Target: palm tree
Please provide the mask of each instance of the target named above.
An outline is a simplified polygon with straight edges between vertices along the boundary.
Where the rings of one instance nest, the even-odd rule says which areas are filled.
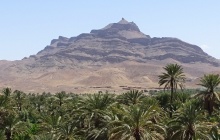
[[[42,133],[40,129],[40,124],[35,123],[31,123],[30,120],[27,120],[26,125],[26,134],[23,136],[27,139],[24,140],[28,139],[26,140],[32,139],[36,136]]]
[[[92,139],[94,140],[107,139],[107,132],[106,125],[108,121],[106,116],[108,116],[108,108],[110,107],[114,100],[114,96],[107,93],[105,94],[99,93],[95,93],[97,94],[86,95],[85,98],[80,101],[78,105],[80,107],[74,111],[75,113],[74,114],[78,114],[78,118],[77,115],[75,116],[75,120],[79,121],[78,125],[83,133],[83,134],[88,140]]]
[[[0,107],[3,107],[5,104],[5,97],[2,95],[0,95]]]
[[[66,95],[65,91],[61,91],[63,92],[56,93],[55,97],[57,97],[59,104],[59,106],[62,106],[64,98]]]
[[[65,140],[76,140],[76,136],[75,132],[76,134],[76,129],[77,123],[73,120],[74,121],[70,120],[72,121],[68,121],[62,122],[62,123],[58,128],[58,137],[60,137],[60,139]]]
[[[29,98],[29,104],[34,105],[31,107],[35,109],[39,112],[41,112],[41,111],[43,107],[42,107],[45,103],[46,96],[43,94],[41,95],[30,95]]]
[[[176,90],[179,86],[182,90],[183,88],[183,84],[185,81],[185,76],[183,70],[183,69],[180,65],[176,64],[169,64],[163,68],[167,72],[165,72],[161,75],[157,76],[159,77],[159,86],[165,85],[164,87],[164,91],[165,89],[169,89],[171,90],[170,107],[170,117],[172,117],[172,113],[173,111],[172,107],[174,95],[174,92],[176,92]]]
[[[209,129],[207,124],[205,124],[205,120],[206,121],[203,114],[202,115],[202,110],[199,106],[199,102],[195,100],[196,101],[193,100],[188,102],[174,114],[174,119],[171,120],[168,124],[168,130],[169,136],[171,140],[190,140],[205,139],[209,139],[208,132],[209,134]]]
[[[215,92],[215,90],[220,83],[220,76],[217,74],[207,74],[209,75],[205,75],[200,79],[200,83],[197,85],[200,85],[206,88],[206,91],[204,91],[198,94],[197,96],[202,96],[204,102],[204,106],[207,111],[208,111],[209,115],[211,115],[214,110],[214,105],[216,100],[220,101],[218,93]]]
[[[121,95],[119,95],[119,99],[118,100],[124,104],[129,105],[129,104],[132,105],[139,103],[140,103],[145,96],[144,97],[143,91],[135,90],[130,90],[130,91],[125,93]]]
[[[14,91],[15,95],[15,99],[18,110],[19,111],[23,110],[22,109],[22,106],[24,98],[24,94],[25,95],[22,91],[16,90]]]
[[[170,93],[168,92],[159,92],[156,97],[157,102],[158,101],[161,108],[166,111],[169,112],[170,106]]]
[[[114,108],[112,109],[116,109],[117,114],[115,120],[111,122],[110,121],[110,125],[109,140],[121,139],[126,140],[148,140],[156,139],[160,140],[164,139],[165,135],[165,128],[161,125],[152,121],[152,118],[154,118],[156,114],[160,112],[160,110],[157,105],[150,105],[149,107],[145,107],[138,105],[133,105],[131,106],[123,106],[119,108]]]
[[[83,113],[82,116],[88,117],[90,123],[94,123],[94,127],[97,128],[101,125],[100,124],[104,118],[102,117],[106,115],[106,110],[109,106],[114,101],[112,96],[109,94],[105,94],[97,93],[99,94],[88,95],[86,99],[82,101],[81,100],[81,105],[82,105],[80,109]]]
[[[5,134],[6,140],[10,140],[14,139],[14,137],[21,135],[25,135],[26,133],[26,123],[21,121],[18,115],[14,113],[9,112],[6,119],[5,120],[4,124],[5,128]]]
[[[0,106],[6,106],[8,101],[9,101],[9,98],[11,93],[11,89],[9,88],[5,88],[2,90],[3,96],[0,95]]]
[[[58,128],[59,128],[62,117],[58,114],[45,114],[47,113],[41,115],[42,117],[43,123],[41,125],[41,129],[42,129],[47,132],[53,134],[57,133]]]
[[[7,97],[9,97],[11,93],[12,92],[10,88],[4,88],[2,91],[3,94]]]

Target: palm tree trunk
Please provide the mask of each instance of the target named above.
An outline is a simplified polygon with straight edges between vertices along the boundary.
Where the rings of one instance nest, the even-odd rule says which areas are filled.
[[[213,105],[214,107],[213,102],[215,102],[211,99],[208,103],[208,112],[210,116],[211,116],[214,109],[212,108],[214,108]]]
[[[205,102],[204,107],[208,112],[210,116],[211,116],[214,109],[213,110],[214,106],[214,98],[210,96],[212,95],[209,95],[205,98]]]
[[[94,124],[95,128],[98,128],[101,122],[100,121],[99,117],[97,115],[94,120]]]
[[[7,129],[6,130],[5,132],[6,140],[11,140],[11,131]]]
[[[139,130],[137,127],[134,134],[135,140],[141,140]]]
[[[23,110],[22,109],[22,106],[20,102],[19,104],[19,111]]]
[[[59,102],[59,106],[62,106],[62,99],[60,99]]]

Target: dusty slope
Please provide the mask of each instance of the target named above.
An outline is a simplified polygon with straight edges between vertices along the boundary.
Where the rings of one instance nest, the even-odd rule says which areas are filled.
[[[21,71],[9,71],[3,75],[1,73],[1,87],[5,87],[8,86],[14,89],[19,89],[28,92],[41,92],[46,91],[55,92],[63,90],[67,91],[76,92],[92,92],[103,91],[107,90],[113,92],[120,92],[125,91],[131,87],[139,89],[159,88],[157,83],[158,79],[157,77],[163,70],[162,68],[165,64],[170,62],[170,60],[166,60],[164,61],[151,61],[145,64],[141,63],[133,62],[126,62],[118,64],[111,64],[98,67],[90,67],[70,69],[51,69],[46,71],[40,70],[36,70],[28,74]],[[202,76],[205,73],[209,73],[214,72],[220,74],[220,71],[218,67],[214,67],[210,65],[198,63],[199,64],[182,64],[186,73],[187,79],[186,87],[191,87],[196,88],[196,82],[198,82],[198,77]]]
[[[45,49],[36,54],[18,61],[0,61],[0,87],[9,87],[29,92],[40,92],[45,91],[56,92],[62,90],[76,92],[91,92],[108,90],[114,92],[119,92],[128,90],[133,88],[140,89],[158,88],[158,75],[162,73],[164,66],[169,63],[177,63],[183,65],[187,78],[187,86],[196,88],[196,84],[201,76],[206,73],[220,73],[220,61],[210,56],[206,53],[198,46],[187,43],[175,38],[164,37],[162,38],[153,38],[141,32],[136,24],[123,19],[117,23],[112,23],[101,29],[97,30],[93,30],[89,33],[83,33],[78,36],[69,38],[64,37],[60,37],[51,41],[51,44],[45,47]]]

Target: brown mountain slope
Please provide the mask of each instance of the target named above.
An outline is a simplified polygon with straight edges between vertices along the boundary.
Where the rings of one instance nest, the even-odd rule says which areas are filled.
[[[204,73],[219,72],[220,70],[220,61],[207,54],[198,46],[187,43],[175,38],[153,38],[141,32],[136,24],[132,22],[128,22],[124,19],[123,19],[117,23],[110,24],[99,30],[93,30],[89,33],[83,33],[76,37],[67,38],[61,36],[57,39],[52,40],[50,45],[35,55],[29,57],[19,61],[10,62],[4,61],[0,61],[0,86],[3,87],[8,86],[16,89],[20,89],[28,92],[57,91],[63,90],[75,92],[91,92],[101,90],[120,91],[128,89],[128,87],[135,87],[139,89],[152,88],[158,87],[157,83],[158,79],[157,77],[162,71],[162,67],[169,63],[177,63],[183,65],[185,71],[187,76],[187,84],[191,86],[195,87],[195,83]]]

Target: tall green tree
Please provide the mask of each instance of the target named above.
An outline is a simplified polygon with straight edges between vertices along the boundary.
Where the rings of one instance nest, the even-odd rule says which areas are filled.
[[[75,120],[71,121],[73,120],[69,120],[65,122],[65,121],[62,122],[60,126],[59,125],[57,132],[58,130],[58,137],[63,140],[77,140],[76,136],[75,132],[76,134],[76,125],[77,127],[76,123],[77,124]]]
[[[80,121],[80,127],[82,127],[82,130],[86,130],[84,131],[85,133],[84,134],[88,140],[93,139],[98,140],[103,139],[107,139],[107,131],[106,126],[107,120],[106,116],[108,115],[108,109],[114,101],[114,96],[110,94],[106,93],[107,94],[97,93],[95,94],[87,95],[86,97],[79,102],[79,107],[76,111],[76,114],[77,112],[79,116],[78,118]]]
[[[151,139],[163,140],[165,136],[166,132],[164,127],[158,123],[155,123],[152,119],[161,111],[158,107],[158,106],[154,104],[149,106],[150,107],[146,107],[138,105],[127,106],[123,106],[117,109],[116,107],[117,114],[116,117],[114,121],[110,122],[110,126],[111,126],[109,134],[109,139],[112,140],[120,139],[127,140],[153,140]]]
[[[170,89],[171,93],[170,104],[170,117],[172,117],[172,113],[173,111],[172,106],[173,102],[174,94],[175,93],[177,88],[180,87],[182,90],[184,85],[185,79],[185,74],[184,74],[182,66],[177,64],[169,64],[164,67],[165,72],[158,76],[159,78],[159,86],[165,85],[164,86],[164,90],[166,89]]]
[[[208,111],[209,115],[211,115],[213,113],[214,109],[215,102],[216,100],[220,101],[220,100],[219,96],[217,92],[215,92],[215,90],[220,83],[220,76],[217,74],[207,74],[209,75],[205,75],[200,79],[200,83],[197,85],[200,85],[206,88],[206,90],[202,92],[197,95],[198,96],[202,97],[202,98],[204,102],[204,106],[207,111]]]
[[[123,94],[118,96],[118,101],[121,103],[128,105],[132,105],[137,104],[142,102],[142,100],[145,96],[143,93],[143,91],[135,90],[131,90]]]
[[[7,102],[10,100],[11,89],[9,88],[4,88],[2,91],[2,95],[3,93],[2,97],[0,94],[0,107],[3,106],[8,106]]]
[[[171,140],[194,140],[203,139],[205,140],[210,138],[208,134],[209,133],[209,129],[207,124],[205,124],[206,121],[204,115],[202,114],[202,110],[200,106],[199,108],[198,101],[190,101],[188,102],[174,114],[174,118],[168,123],[168,132]]]
[[[22,111],[22,106],[24,102],[23,103],[24,99],[25,93],[21,92],[23,91],[16,90],[14,91],[16,104],[18,111]]]
[[[27,128],[24,122],[21,121],[18,115],[19,114],[17,114],[14,112],[8,112],[5,120],[4,121],[3,127],[4,126],[5,126],[5,130],[4,128],[6,140],[13,140],[15,136],[16,137],[20,135],[24,135],[26,132],[26,128]]]
[[[59,106],[62,106],[64,98],[65,98],[66,94],[66,92],[64,91],[60,92],[55,94],[57,95],[55,95],[57,98],[59,102]]]

